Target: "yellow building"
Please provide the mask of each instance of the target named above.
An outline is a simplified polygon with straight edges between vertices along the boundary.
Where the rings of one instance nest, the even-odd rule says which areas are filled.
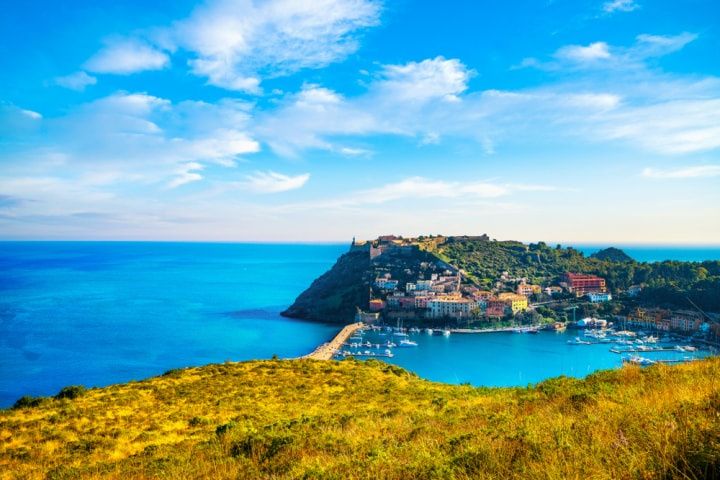
[[[515,293],[507,292],[498,294],[498,298],[509,305],[514,315],[515,314],[522,311],[527,310],[528,306],[528,302],[527,297],[523,295],[519,295]]]

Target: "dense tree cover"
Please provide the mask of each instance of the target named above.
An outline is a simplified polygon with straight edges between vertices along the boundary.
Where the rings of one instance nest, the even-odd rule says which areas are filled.
[[[551,247],[542,242],[528,245],[513,241],[482,241],[471,239],[461,239],[439,245],[436,253],[444,259],[464,270],[479,284],[487,288],[492,286],[505,271],[510,278],[526,277],[532,283],[549,284],[556,283],[564,272],[573,272],[595,274],[605,278],[609,288],[615,295],[633,285],[644,285],[640,299],[650,303],[692,309],[691,300],[704,310],[720,312],[720,261],[691,262],[671,261],[643,263],[632,260],[626,261],[623,256],[615,252],[608,257],[624,259],[620,261],[589,257],[571,247]]]
[[[634,259],[628,255],[623,251],[614,247],[610,247],[605,249],[601,250],[590,255],[591,258],[595,258],[601,260],[617,262],[630,262]]]

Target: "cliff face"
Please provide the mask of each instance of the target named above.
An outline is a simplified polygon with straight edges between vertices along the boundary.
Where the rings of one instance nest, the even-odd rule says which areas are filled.
[[[366,308],[369,298],[370,277],[368,277],[370,266],[370,260],[368,251],[349,251],[340,257],[332,268],[314,281],[307,290],[300,294],[296,300],[282,315],[288,317],[336,323],[347,323],[353,320],[357,307]]]

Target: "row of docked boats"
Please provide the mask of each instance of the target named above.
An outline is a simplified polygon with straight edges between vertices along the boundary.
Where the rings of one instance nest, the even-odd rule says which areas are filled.
[[[399,328],[372,326],[368,326],[359,330],[342,346],[346,347],[336,353],[336,357],[380,357],[391,358],[394,356],[392,348],[406,348],[418,346],[418,343],[408,338],[408,331],[412,333],[419,333],[421,329],[411,329],[409,330]],[[364,338],[364,332],[368,330],[376,332],[378,336],[387,338],[389,333],[390,338],[382,342],[372,342]]]

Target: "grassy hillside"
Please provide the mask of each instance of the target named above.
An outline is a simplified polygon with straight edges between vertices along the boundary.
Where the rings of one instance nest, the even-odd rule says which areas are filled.
[[[261,478],[333,479],[492,478],[584,478],[603,479],[668,478],[720,478],[720,358],[676,367],[628,368],[597,373],[584,380],[557,378],[528,389],[483,389],[426,382],[396,367],[374,361],[325,362],[308,360],[232,363],[175,371],[150,380],[83,392],[67,391],[62,399],[43,399],[38,405],[0,412],[0,478],[58,479],[93,478],[199,478],[216,479]]]

